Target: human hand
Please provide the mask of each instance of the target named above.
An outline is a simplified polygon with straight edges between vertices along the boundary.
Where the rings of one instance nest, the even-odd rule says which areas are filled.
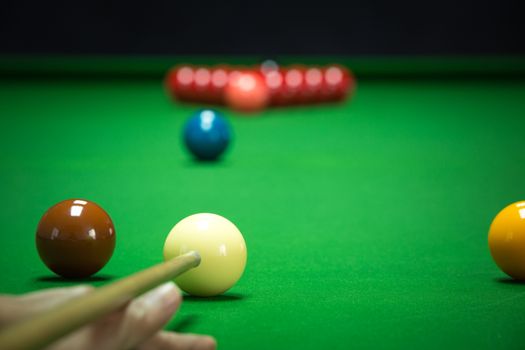
[[[94,349],[109,350],[121,350],[133,348],[142,350],[157,349],[173,349],[182,350],[186,349],[205,350],[216,348],[216,341],[213,337],[191,334],[180,334],[162,330],[163,326],[168,322],[179,307],[182,301],[181,293],[173,282],[168,282],[131,301],[125,307],[75,331],[51,345],[48,350],[57,350],[73,349],[82,350]],[[4,295],[0,296],[0,329],[13,323],[49,310],[65,302],[79,298],[93,290],[91,286],[79,286],[75,287],[50,289],[34,292],[19,296]]]

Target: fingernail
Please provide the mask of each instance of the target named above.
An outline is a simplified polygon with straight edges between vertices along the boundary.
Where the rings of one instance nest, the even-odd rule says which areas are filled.
[[[167,282],[147,293],[144,301],[148,306],[152,306],[153,304],[162,305],[162,307],[169,307],[175,304],[179,298],[180,294],[177,286],[172,282]]]
[[[73,295],[80,295],[85,294],[93,290],[93,287],[92,287],[88,285],[78,285],[80,286],[70,287],[72,288],[68,291]]]

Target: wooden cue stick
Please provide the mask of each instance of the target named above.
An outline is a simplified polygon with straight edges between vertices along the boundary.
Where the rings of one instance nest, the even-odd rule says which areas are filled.
[[[69,301],[58,307],[16,324],[0,332],[0,349],[40,349],[75,330],[102,316],[123,306],[134,298],[159,285],[172,279],[186,271],[200,264],[200,256],[196,251],[192,251],[137,273],[108,285],[96,289],[92,292],[83,297]]]

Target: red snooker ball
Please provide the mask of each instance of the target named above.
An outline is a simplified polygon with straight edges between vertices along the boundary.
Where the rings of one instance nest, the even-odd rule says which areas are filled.
[[[195,69],[188,65],[180,65],[171,69],[167,74],[165,80],[165,87],[167,91],[171,98],[176,99],[183,101],[191,101],[194,97],[194,89]]]
[[[349,93],[349,92],[353,92],[354,80],[349,70],[342,66],[335,65],[331,65],[324,69],[324,78],[325,88],[324,92],[328,100],[340,101],[345,99]]]
[[[230,107],[237,110],[245,112],[252,112],[259,111],[265,108],[269,102],[270,92],[263,77],[260,73],[252,71],[241,71],[231,74],[227,85],[225,89],[225,100]]]
[[[229,67],[221,65],[223,66],[216,66],[211,69],[211,91],[212,103],[220,104],[224,103],[224,90],[228,82],[229,72]]]
[[[270,104],[274,105],[278,105],[282,104],[282,98],[284,91],[284,81],[283,74],[278,70],[272,71],[265,74],[265,80],[267,87],[269,91],[270,99]]]
[[[302,68],[294,66],[289,68],[285,70],[284,77],[284,90],[285,88],[284,104],[295,104],[303,102],[302,97],[302,92],[304,89],[304,73]]]
[[[320,97],[323,81],[323,74],[320,68],[315,67],[311,67],[306,70],[304,75],[305,77],[305,85],[304,94],[306,102],[317,102],[322,101]]]
[[[211,83],[212,75],[210,70],[206,67],[200,67],[195,70],[194,75],[195,102],[199,102],[206,103],[210,102],[213,100],[211,88]]]

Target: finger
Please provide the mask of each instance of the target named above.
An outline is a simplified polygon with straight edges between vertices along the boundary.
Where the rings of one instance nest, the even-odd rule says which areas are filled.
[[[214,350],[217,346],[216,341],[213,337],[193,334],[180,334],[172,332],[162,331],[159,332],[150,339],[141,345],[137,350]]]
[[[27,293],[22,295],[16,296],[17,299],[29,302],[39,302],[46,301],[46,299],[51,299],[56,298],[58,299],[67,298],[71,295],[83,294],[94,289],[92,286],[86,285],[75,285],[77,286],[54,288],[49,288]]]
[[[126,349],[135,347],[150,338],[161,329],[171,318],[181,304],[182,298],[180,291],[173,282],[168,282],[136,299],[132,301],[128,307],[124,310],[124,317],[120,328],[117,333],[120,340],[120,348]]]
[[[182,298],[180,292],[173,282],[169,282],[154,289],[129,303],[126,307],[111,313],[94,323],[83,328],[54,344],[51,348],[55,350],[72,349],[127,349],[134,348],[154,335],[167,323],[179,306]]]
[[[93,289],[91,286],[84,285],[75,287],[61,288],[54,288],[30,293],[19,296],[4,296],[0,297],[0,326],[2,326],[39,313],[44,312],[68,301],[79,297],[88,293]]]
[[[73,286],[75,287],[57,288],[49,289],[30,293],[20,296],[18,300],[20,304],[31,305],[35,313],[51,309],[72,299],[74,299],[84,295],[95,289],[92,286],[86,285]]]

